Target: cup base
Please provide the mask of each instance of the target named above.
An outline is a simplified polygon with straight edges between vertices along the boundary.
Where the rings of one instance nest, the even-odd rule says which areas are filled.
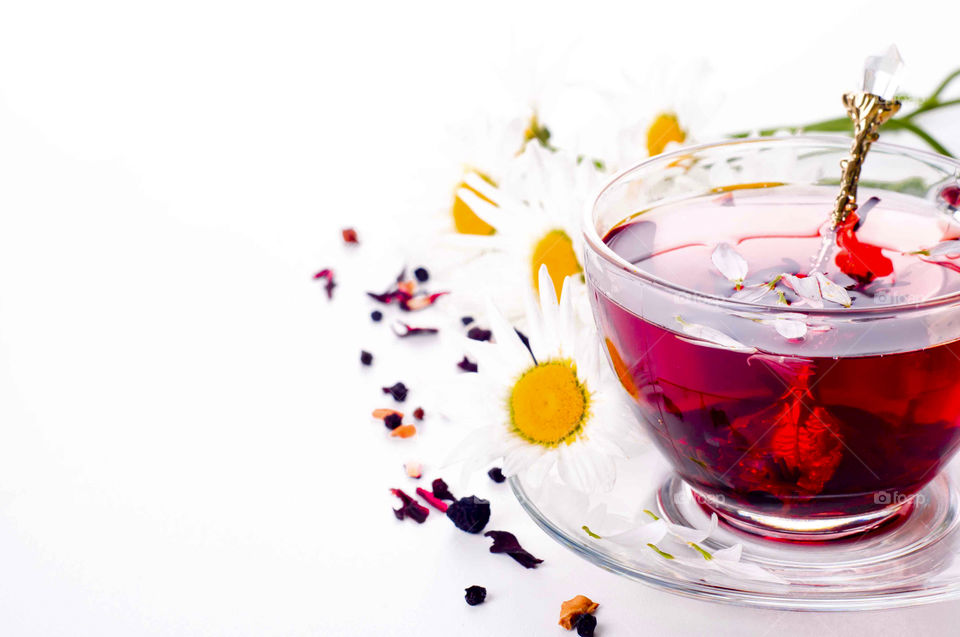
[[[710,513],[714,512],[725,522],[736,529],[769,539],[799,542],[819,542],[839,539],[877,530],[891,528],[911,514],[915,503],[915,496],[891,504],[881,509],[856,515],[807,518],[777,516],[759,513],[725,503],[700,492],[674,474],[662,483],[657,495],[658,507],[665,518],[672,521],[689,518],[691,511],[684,512],[692,505],[698,506]]]

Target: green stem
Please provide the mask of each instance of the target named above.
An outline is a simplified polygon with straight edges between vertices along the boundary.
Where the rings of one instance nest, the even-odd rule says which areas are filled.
[[[887,122],[886,127],[893,130],[900,129],[906,130],[912,133],[924,141],[934,150],[940,154],[952,157],[952,154],[941,144],[925,131],[907,119],[893,119]]]
[[[927,105],[929,103],[934,103],[938,101],[940,95],[955,78],[960,77],[960,69],[956,69],[945,78],[929,98],[927,98],[921,106]]]
[[[960,98],[957,98],[942,102],[935,100],[931,103],[929,100],[925,101],[915,110],[903,117],[906,119],[910,119],[919,114],[943,107],[956,105],[960,104]]]

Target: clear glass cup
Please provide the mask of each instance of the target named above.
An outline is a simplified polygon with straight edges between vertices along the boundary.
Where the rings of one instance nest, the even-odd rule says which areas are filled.
[[[702,504],[739,528],[769,537],[798,540],[830,540],[866,530],[907,515],[918,492],[938,474],[960,446],[960,331],[960,293],[889,299],[889,304],[858,308],[774,307],[702,293],[640,269],[605,245],[605,235],[627,217],[707,195],[762,187],[764,196],[784,198],[805,187],[837,188],[841,162],[847,155],[849,141],[841,138],[783,137],[731,141],[685,149],[653,158],[620,174],[601,192],[585,222],[585,272],[594,313],[612,367],[631,398],[637,418],[682,480],[668,480],[668,489],[691,489]],[[941,202],[956,185],[960,162],[927,152],[879,143],[873,145],[861,183],[861,201],[872,195]],[[787,342],[769,323],[786,316],[813,326],[802,342]],[[690,236],[709,234],[709,228],[690,227]],[[955,210],[944,204],[944,224]],[[716,331],[730,342],[709,337]],[[683,329],[691,324],[707,331]]]

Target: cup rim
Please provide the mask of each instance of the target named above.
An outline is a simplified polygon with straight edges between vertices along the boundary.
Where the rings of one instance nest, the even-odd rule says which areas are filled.
[[[850,138],[840,136],[818,135],[793,135],[780,137],[752,137],[729,139],[684,147],[646,159],[622,170],[609,179],[593,199],[592,204],[585,210],[582,227],[585,247],[611,264],[648,284],[671,293],[679,293],[704,303],[739,312],[790,314],[836,318],[840,316],[853,318],[869,316],[875,318],[948,306],[960,301],[960,290],[945,296],[935,297],[924,302],[864,308],[814,308],[776,307],[764,304],[723,297],[692,289],[647,272],[621,257],[604,243],[593,221],[593,215],[602,198],[626,176],[652,164],[715,148],[755,144],[779,145],[777,144],[818,146],[845,150],[849,148]],[[960,160],[924,150],[885,142],[875,142],[872,147],[889,153],[905,155],[923,161],[952,164],[960,175]]]

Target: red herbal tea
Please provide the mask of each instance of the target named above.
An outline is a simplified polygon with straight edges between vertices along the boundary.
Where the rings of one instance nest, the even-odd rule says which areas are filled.
[[[604,285],[592,285],[595,315],[613,367],[654,439],[684,480],[701,493],[731,506],[773,516],[805,518],[852,516],[907,501],[934,477],[960,446],[960,344],[956,343],[958,313],[922,309],[960,291],[960,251],[947,242],[960,235],[960,227],[933,202],[895,192],[862,190],[860,216],[849,219],[818,264],[826,222],[837,191],[824,185],[736,189],[662,205],[624,220],[608,232],[603,241],[619,256],[672,288],[631,286],[624,273],[612,272]],[[714,259],[724,244],[748,265],[744,281],[718,267]],[[718,310],[710,299],[745,301]],[[819,301],[803,291],[806,284],[823,291]],[[915,309],[907,316],[890,315],[902,306]],[[812,275],[814,266],[823,278],[819,289]],[[827,294],[833,283],[845,294]]]

